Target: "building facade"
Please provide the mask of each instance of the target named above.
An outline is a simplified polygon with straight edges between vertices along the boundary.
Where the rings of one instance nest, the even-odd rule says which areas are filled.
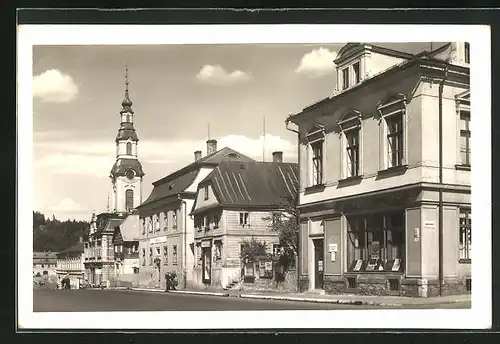
[[[57,260],[55,252],[33,252],[33,276],[36,277],[44,277],[42,276],[51,277],[56,276],[56,270]]]
[[[471,179],[469,61],[469,44],[452,42],[434,51],[413,55],[366,44],[348,44],[341,49],[335,62],[338,76],[338,86],[333,95],[288,118],[286,124],[295,123],[298,129],[300,176],[299,208],[300,212],[299,267],[301,290],[335,293],[353,292],[363,294],[398,295],[424,297],[471,292]]]
[[[217,140],[207,140],[207,154],[204,158],[201,151],[195,151],[195,161],[181,169],[153,183],[153,190],[147,199],[138,207],[138,211],[141,223],[139,242],[140,284],[145,287],[165,287],[165,273],[176,273],[178,281],[178,289],[194,285],[194,221],[189,215],[195,200],[198,183],[202,180],[220,163],[226,160],[251,161],[253,160],[227,147],[217,150]]]
[[[279,247],[279,233],[271,228],[277,213],[285,206],[290,206],[297,195],[298,187],[298,164],[282,163],[282,152],[274,152],[274,162],[241,162],[229,161],[221,163],[199,183],[196,198],[191,215],[194,219],[195,229],[194,237],[195,255],[195,283],[196,287],[212,286],[226,289],[248,277],[246,280],[273,279],[273,265],[272,256],[277,254]],[[252,241],[265,244],[267,256],[263,254],[262,261],[242,262],[242,252]]]
[[[90,285],[97,286],[104,286],[109,287],[114,277],[115,263],[113,237],[116,228],[120,226],[129,214],[101,213],[96,216],[94,213],[90,223],[90,229],[89,234],[84,237],[84,255],[85,279]]]
[[[139,231],[140,227],[138,214],[130,215],[119,226],[115,228],[112,240],[114,248],[114,271],[113,282],[114,286],[125,286],[129,287],[138,285],[139,277]]]
[[[116,158],[109,175],[110,181],[110,191],[108,195],[108,210],[97,215],[93,214],[88,235],[84,237],[84,254],[85,276],[88,283],[95,285],[104,285],[109,286],[115,279],[116,274],[125,271],[121,259],[117,272],[115,261],[115,247],[113,240],[116,229],[125,222],[128,216],[134,216],[135,210],[142,202],[142,182],[145,174],[138,157],[138,136],[134,126],[134,113],[129,95],[128,69],[126,69],[125,80],[125,94],[120,113],[120,126],[115,140],[116,150]],[[126,227],[130,227],[130,222],[127,222]],[[129,221],[134,222],[134,217]],[[118,258],[123,257],[119,253]],[[130,269],[126,268],[127,274]]]
[[[80,242],[58,253],[57,254],[57,265],[56,269],[57,279],[60,286],[62,281],[65,277],[69,278],[70,282],[70,287],[73,289],[79,289],[83,283],[85,278],[84,255],[84,247],[83,238],[80,238]]]

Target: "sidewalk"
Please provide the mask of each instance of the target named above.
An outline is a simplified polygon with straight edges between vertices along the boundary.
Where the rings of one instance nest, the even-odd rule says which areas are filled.
[[[258,292],[231,290],[223,291],[219,289],[210,289],[204,290],[185,289],[169,291],[170,293],[230,297],[292,301],[343,304],[364,305],[387,306],[399,307],[410,305],[436,305],[450,303],[470,302],[471,298],[471,294],[463,295],[453,295],[438,297],[420,298],[416,298],[396,296],[370,296],[349,294],[341,295],[321,295],[298,293],[268,292]],[[141,291],[166,292],[163,290],[157,289],[131,288],[131,290]]]

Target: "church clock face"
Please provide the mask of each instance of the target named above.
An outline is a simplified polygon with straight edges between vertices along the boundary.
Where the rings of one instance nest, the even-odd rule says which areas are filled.
[[[126,173],[126,177],[130,180],[132,180],[133,179],[135,175],[134,171],[130,169],[130,171],[129,169]]]

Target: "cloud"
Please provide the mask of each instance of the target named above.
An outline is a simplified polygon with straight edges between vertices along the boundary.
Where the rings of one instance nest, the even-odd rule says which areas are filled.
[[[35,142],[35,148],[39,153],[42,148],[44,152],[36,155],[41,157],[35,160],[35,168],[41,169],[52,174],[79,175],[106,178],[115,160],[115,146],[108,141],[74,141],[70,144],[62,140],[51,141]],[[168,174],[194,161],[194,151],[201,150],[206,155],[206,142],[202,140],[195,140],[187,139],[174,141],[159,139],[151,139],[140,143],[138,147],[139,158],[142,163],[154,169],[162,168],[163,173]],[[252,138],[241,135],[229,135],[218,139],[218,149],[229,147],[257,160],[262,160],[263,136]],[[276,151],[283,151],[285,161],[296,161],[297,151],[295,143],[285,140],[278,136],[269,135],[265,136],[266,154],[266,161],[271,161],[271,152]],[[146,167],[145,165],[145,174],[149,173]]]
[[[56,69],[52,69],[46,71],[39,75],[33,77],[32,87],[33,85],[33,96],[40,98],[43,102],[64,103],[72,101],[77,97],[79,90],[78,86],[75,83],[70,75],[63,73]]]
[[[220,86],[229,85],[242,82],[250,81],[252,78],[251,74],[238,70],[236,70],[230,73],[225,70],[224,68],[219,65],[204,65],[195,77],[200,82],[207,84]]]
[[[331,73],[335,70],[333,61],[334,61],[337,55],[337,52],[328,50],[328,49],[321,47],[311,51],[303,56],[299,65],[294,73],[306,75],[310,77],[320,77],[327,74]]]
[[[55,212],[73,213],[88,212],[88,209],[77,203],[72,199],[70,198],[64,198],[61,202],[54,206],[49,209]]]
[[[107,177],[114,162],[114,155],[104,156],[96,156],[84,154],[55,152],[47,155],[42,158],[35,161],[35,168],[40,168],[44,169],[52,174],[58,174],[81,175],[101,177]]]
[[[221,138],[218,144],[220,148],[226,146],[259,161],[262,161],[263,148],[265,142],[265,161],[272,161],[272,152],[277,151],[283,151],[283,158],[285,162],[296,162],[297,156],[297,148],[295,144],[278,136],[266,134],[264,143],[264,135],[257,138],[251,138],[241,135],[231,135]]]

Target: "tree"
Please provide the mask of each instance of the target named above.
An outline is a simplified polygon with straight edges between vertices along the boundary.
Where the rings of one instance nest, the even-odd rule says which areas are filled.
[[[256,257],[261,256],[265,256],[267,253],[267,243],[265,242],[259,241],[253,238],[252,237],[251,241],[244,241],[242,249],[240,254],[240,258],[244,261],[253,262],[255,258]]]
[[[34,251],[48,251],[59,252],[79,242],[79,236],[84,236],[88,229],[89,224],[85,221],[71,221],[69,220],[62,222],[58,220],[52,215],[52,219],[46,218],[41,212],[33,212],[33,247]]]
[[[296,257],[298,250],[299,224],[299,214],[296,206],[297,198],[289,198],[280,208],[272,212],[271,217],[266,218],[272,221],[269,228],[279,234],[280,252],[278,259],[279,264],[283,266],[283,271],[284,273],[294,266]]]

